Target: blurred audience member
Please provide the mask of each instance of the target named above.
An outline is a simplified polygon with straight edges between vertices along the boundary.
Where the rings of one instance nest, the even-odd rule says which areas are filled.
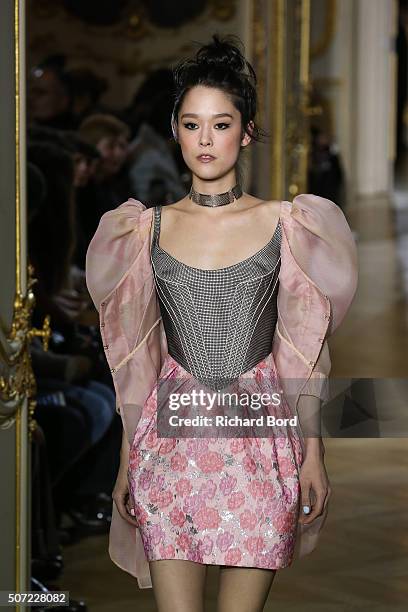
[[[82,140],[78,134],[74,132],[66,132],[66,139],[72,148],[73,152],[74,171],[73,184],[75,188],[85,187],[94,176],[97,168],[97,163],[101,156],[98,150],[93,146]]]
[[[180,149],[174,146],[170,123],[173,104],[172,90],[173,86],[173,79],[171,69],[160,69],[151,73],[138,89],[130,105],[124,112],[131,129],[133,138],[129,148],[129,176],[131,183],[132,196],[141,201],[148,207],[156,205],[170,203],[181,199],[188,192],[181,179],[179,167],[186,166],[178,158]]]
[[[46,143],[55,145],[58,149],[68,152],[74,164],[73,186],[74,190],[74,221],[75,247],[72,261],[73,265],[71,269],[72,286],[82,292],[87,293],[85,278],[85,257],[88,244],[88,238],[83,230],[84,221],[78,199],[78,192],[89,184],[95,173],[100,153],[94,146],[84,142],[75,131],[64,131],[44,126],[31,125],[28,129],[28,135],[29,143]]]
[[[339,152],[337,146],[329,140],[328,135],[320,129],[314,127],[310,130],[312,135],[308,171],[308,192],[327,198],[337,203],[341,208],[345,207],[344,175]]]
[[[62,55],[55,55],[48,58],[36,66],[30,71],[27,92],[27,112],[29,125],[33,123],[61,129],[74,129],[76,126],[75,119],[72,112],[72,98],[69,83],[64,70],[65,62],[65,57]]]
[[[87,223],[87,206],[84,198],[81,198],[81,193],[95,176],[98,162],[101,158],[100,152],[92,145],[84,141],[77,133],[70,132],[66,134],[68,140],[71,145],[74,165],[74,173],[73,184],[75,192],[75,221],[76,243],[75,251],[73,257],[72,281],[74,286],[81,291],[87,292],[85,277],[85,258],[90,239],[85,230]]]
[[[148,123],[142,123],[135,138],[130,145],[129,166],[129,176],[131,183],[131,195],[149,207],[168,204],[181,199],[186,195],[186,190],[181,180],[178,169],[166,140]]]
[[[87,116],[94,113],[107,112],[108,109],[101,104],[100,100],[102,96],[108,89],[108,81],[104,78],[97,75],[88,68],[84,67],[82,68],[74,68],[66,71],[65,75],[71,95],[71,110],[74,117],[76,127],[78,127]]]
[[[27,156],[29,161],[41,171],[45,179],[47,188],[45,197],[41,208],[33,218],[29,230],[29,249],[32,263],[39,274],[35,288],[37,308],[44,312],[50,313],[54,321],[63,330],[65,326],[69,327],[85,306],[82,302],[77,304],[78,310],[75,315],[59,307],[55,301],[55,296],[67,289],[71,261],[75,246],[75,238],[73,188],[74,169],[72,155],[65,149],[61,148],[50,142],[31,142],[28,146]],[[34,325],[39,325],[40,321],[34,321]]]
[[[128,169],[126,164],[128,153],[128,142],[130,131],[126,124],[112,115],[104,114],[95,114],[86,118],[80,126],[78,134],[83,141],[96,148],[100,155],[99,159],[92,177],[87,186],[78,190],[77,199],[82,226],[86,242],[89,243],[95,232],[101,216],[107,211],[115,208],[132,195],[128,174]]]
[[[54,497],[58,523],[62,510],[72,512],[98,495],[95,486],[101,487],[100,492],[108,495],[114,485],[116,460],[112,450],[121,444],[120,418],[115,412],[115,399],[111,377],[100,344],[96,346],[79,325],[81,314],[90,303],[90,298],[71,288],[71,260],[75,244],[73,211],[74,165],[71,153],[49,142],[31,142],[28,147],[29,173],[28,177],[29,199],[29,213],[28,240],[30,261],[34,265],[36,281],[33,288],[36,300],[33,316],[33,325],[41,327],[45,315],[50,314],[52,333],[49,350],[45,352],[39,343],[33,343],[30,350],[38,389],[38,404],[35,415],[45,434],[49,454]],[[93,526],[84,517],[82,526],[106,531],[110,518],[102,515],[101,520],[93,519]],[[84,477],[72,479],[72,468],[79,465]],[[45,401],[46,396],[54,400]]]

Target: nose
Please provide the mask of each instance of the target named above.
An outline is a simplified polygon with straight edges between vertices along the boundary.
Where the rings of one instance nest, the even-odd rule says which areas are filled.
[[[209,131],[204,129],[201,131],[200,138],[200,145],[205,146],[211,145],[212,143],[211,137],[209,132],[207,132]]]

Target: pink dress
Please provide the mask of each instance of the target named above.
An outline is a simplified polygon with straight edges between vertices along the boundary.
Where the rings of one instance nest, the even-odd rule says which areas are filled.
[[[130,452],[129,471],[129,487],[132,497],[147,559],[183,559],[208,564],[229,565],[275,569],[290,565],[293,555],[299,509],[299,471],[302,461],[301,445],[296,437],[242,438],[219,439],[205,438],[157,438],[157,392],[156,387],[145,404]],[[253,369],[258,390],[270,390],[276,383],[273,359],[271,354]],[[164,379],[189,374],[169,355],[160,374]]]
[[[276,569],[288,566],[293,559],[300,499],[299,470],[302,463],[302,446],[295,427],[249,429],[254,435],[238,436],[233,429],[226,429],[225,437],[214,428],[209,433],[202,429],[201,436],[191,437],[186,429],[181,437],[160,437],[158,414],[165,414],[168,396],[155,385],[145,402],[130,450],[128,474],[129,486],[147,560],[182,559],[207,564],[228,565]],[[280,223],[276,228],[271,240],[259,251],[245,260],[218,270],[201,270],[182,264],[159,246],[160,206],[154,212],[155,220],[151,256],[169,350],[160,373],[160,389],[171,389],[171,384],[181,394],[200,388],[199,380],[213,389],[229,384],[228,391],[244,390],[252,394],[277,393],[279,382],[271,348],[277,315],[276,303],[280,257]],[[282,402],[278,412],[268,405],[253,413],[247,408],[237,412],[241,418],[267,416],[293,417],[288,404]]]
[[[121,416],[127,441],[131,446],[130,483],[135,494],[140,476],[147,474],[146,484],[137,490],[137,509],[142,514],[141,527],[136,527],[120,515],[114,502],[112,508],[112,522],[109,537],[109,555],[116,565],[136,578],[140,588],[152,588],[152,583],[146,550],[153,557],[149,550],[149,526],[146,519],[143,524],[144,507],[154,527],[156,502],[151,506],[145,505],[151,483],[166,473],[159,462],[158,470],[147,453],[150,431],[154,432],[155,424],[148,413],[158,377],[171,369],[164,323],[155,289],[150,251],[150,236],[154,210],[132,197],[115,209],[104,214],[87,251],[86,280],[90,295],[99,314],[101,335],[107,362],[111,370],[117,401],[117,411]],[[265,359],[266,364],[275,366],[284,395],[293,412],[303,413],[302,395],[311,395],[323,400],[331,365],[328,339],[340,326],[350,307],[357,287],[358,275],[358,257],[354,239],[342,210],[333,202],[313,194],[299,194],[292,201],[280,201],[280,216],[282,235],[280,252],[281,266],[279,275],[278,314],[272,348],[273,359]],[[290,471],[300,458],[290,451],[291,459],[280,464],[272,462],[273,472],[269,470],[268,455],[265,460],[266,469],[257,459],[255,466],[248,460],[260,477],[251,476],[254,482],[260,479],[263,470],[278,492],[272,502],[282,505],[284,485],[291,485]],[[294,559],[301,558],[315,550],[328,513],[327,505],[322,514],[309,524],[298,523]],[[206,506],[223,511],[222,518],[237,517],[242,513],[239,508],[228,516],[228,499],[240,489],[224,489],[226,508],[206,500]],[[255,483],[256,496],[246,490],[242,492],[256,509],[261,487]],[[159,549],[166,541],[159,530],[157,537],[153,532],[154,552],[160,554]],[[190,462],[183,475],[195,488],[194,475]],[[174,545],[174,554],[182,554],[168,536],[172,530],[166,529],[167,545]],[[247,530],[241,529],[238,545],[243,549]],[[266,382],[259,362],[255,380]],[[163,520],[156,522],[165,529],[168,514],[161,510]],[[238,474],[232,474],[241,482],[245,472],[237,467]],[[203,531],[203,536],[215,537],[217,531]],[[217,473],[209,473],[207,481],[217,479]],[[174,491],[180,504],[185,498]],[[277,513],[274,518],[291,516]],[[184,534],[191,535],[184,525]],[[137,468],[139,451],[141,461]],[[263,496],[261,504],[267,505]]]

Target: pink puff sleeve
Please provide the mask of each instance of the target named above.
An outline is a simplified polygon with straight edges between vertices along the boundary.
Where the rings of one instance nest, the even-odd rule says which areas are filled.
[[[299,303],[299,293],[292,297],[288,291],[283,291],[281,305],[284,327],[291,339],[303,355],[306,361],[313,357],[315,340],[310,330],[315,329],[321,316],[321,310],[315,306],[319,303],[314,294],[324,295],[330,301],[330,319],[325,338],[309,379],[302,388],[301,395],[313,395],[322,399],[328,399],[328,390],[327,379],[331,369],[331,362],[327,338],[339,327],[351,304],[357,287],[358,273],[357,249],[353,235],[342,210],[331,200],[312,194],[302,194],[295,197],[292,204],[284,202],[284,223],[290,257],[285,259],[290,264],[286,277],[291,278],[299,268],[309,279],[315,288],[313,298],[306,286],[299,290],[304,297],[304,304]],[[303,317],[299,311],[305,307],[305,303],[309,304],[307,327],[299,324]],[[291,284],[286,279],[286,287]]]
[[[282,246],[282,266],[280,275],[281,285],[279,289],[278,304],[281,318],[279,324],[280,332],[287,341],[286,350],[291,346],[301,361],[297,361],[283,350],[288,360],[284,360],[281,366],[284,372],[291,368],[295,379],[303,368],[302,363],[315,362],[313,368],[301,390],[300,395],[313,395],[322,399],[328,399],[328,378],[331,368],[330,354],[327,339],[340,325],[350,306],[357,288],[358,272],[357,250],[353,234],[341,209],[331,200],[312,194],[300,194],[294,198],[293,202],[282,201],[282,218],[284,229],[284,240]],[[330,304],[330,316],[325,334],[321,330],[322,316],[326,317],[326,299]],[[276,356],[281,363],[283,358],[278,351]],[[305,275],[309,282],[305,283]]]
[[[147,207],[139,201],[131,198],[114,209],[106,212],[101,218],[97,229],[88,247],[86,258],[86,283],[93,302],[98,312],[101,303],[115,288],[128,271],[135,260],[140,250],[142,242],[140,238],[140,215]]]
[[[342,210],[331,200],[311,194],[301,194],[294,198],[290,213],[290,236],[289,240],[291,252],[301,269],[320,290],[329,297],[332,314],[328,331],[328,335],[332,334],[342,321],[351,305],[357,286],[358,274],[358,265],[356,244],[352,233]]]

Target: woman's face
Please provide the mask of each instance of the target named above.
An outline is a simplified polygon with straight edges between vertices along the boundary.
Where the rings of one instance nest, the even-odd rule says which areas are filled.
[[[188,91],[183,100],[178,117],[178,141],[181,147],[183,157],[186,164],[195,175],[204,180],[220,178],[233,169],[237,161],[241,146],[246,146],[250,141],[250,137],[246,134],[242,137],[241,115],[225,93],[218,89],[199,85]]]
[[[94,161],[82,154],[77,152],[73,155],[74,167],[74,187],[82,187],[86,186],[93,173],[94,165],[95,167]]]
[[[96,147],[101,154],[101,158],[99,161],[99,166],[104,176],[108,177],[118,173],[126,160],[128,149],[128,143],[127,139],[123,134],[116,137],[107,136],[102,138],[96,145]]]

